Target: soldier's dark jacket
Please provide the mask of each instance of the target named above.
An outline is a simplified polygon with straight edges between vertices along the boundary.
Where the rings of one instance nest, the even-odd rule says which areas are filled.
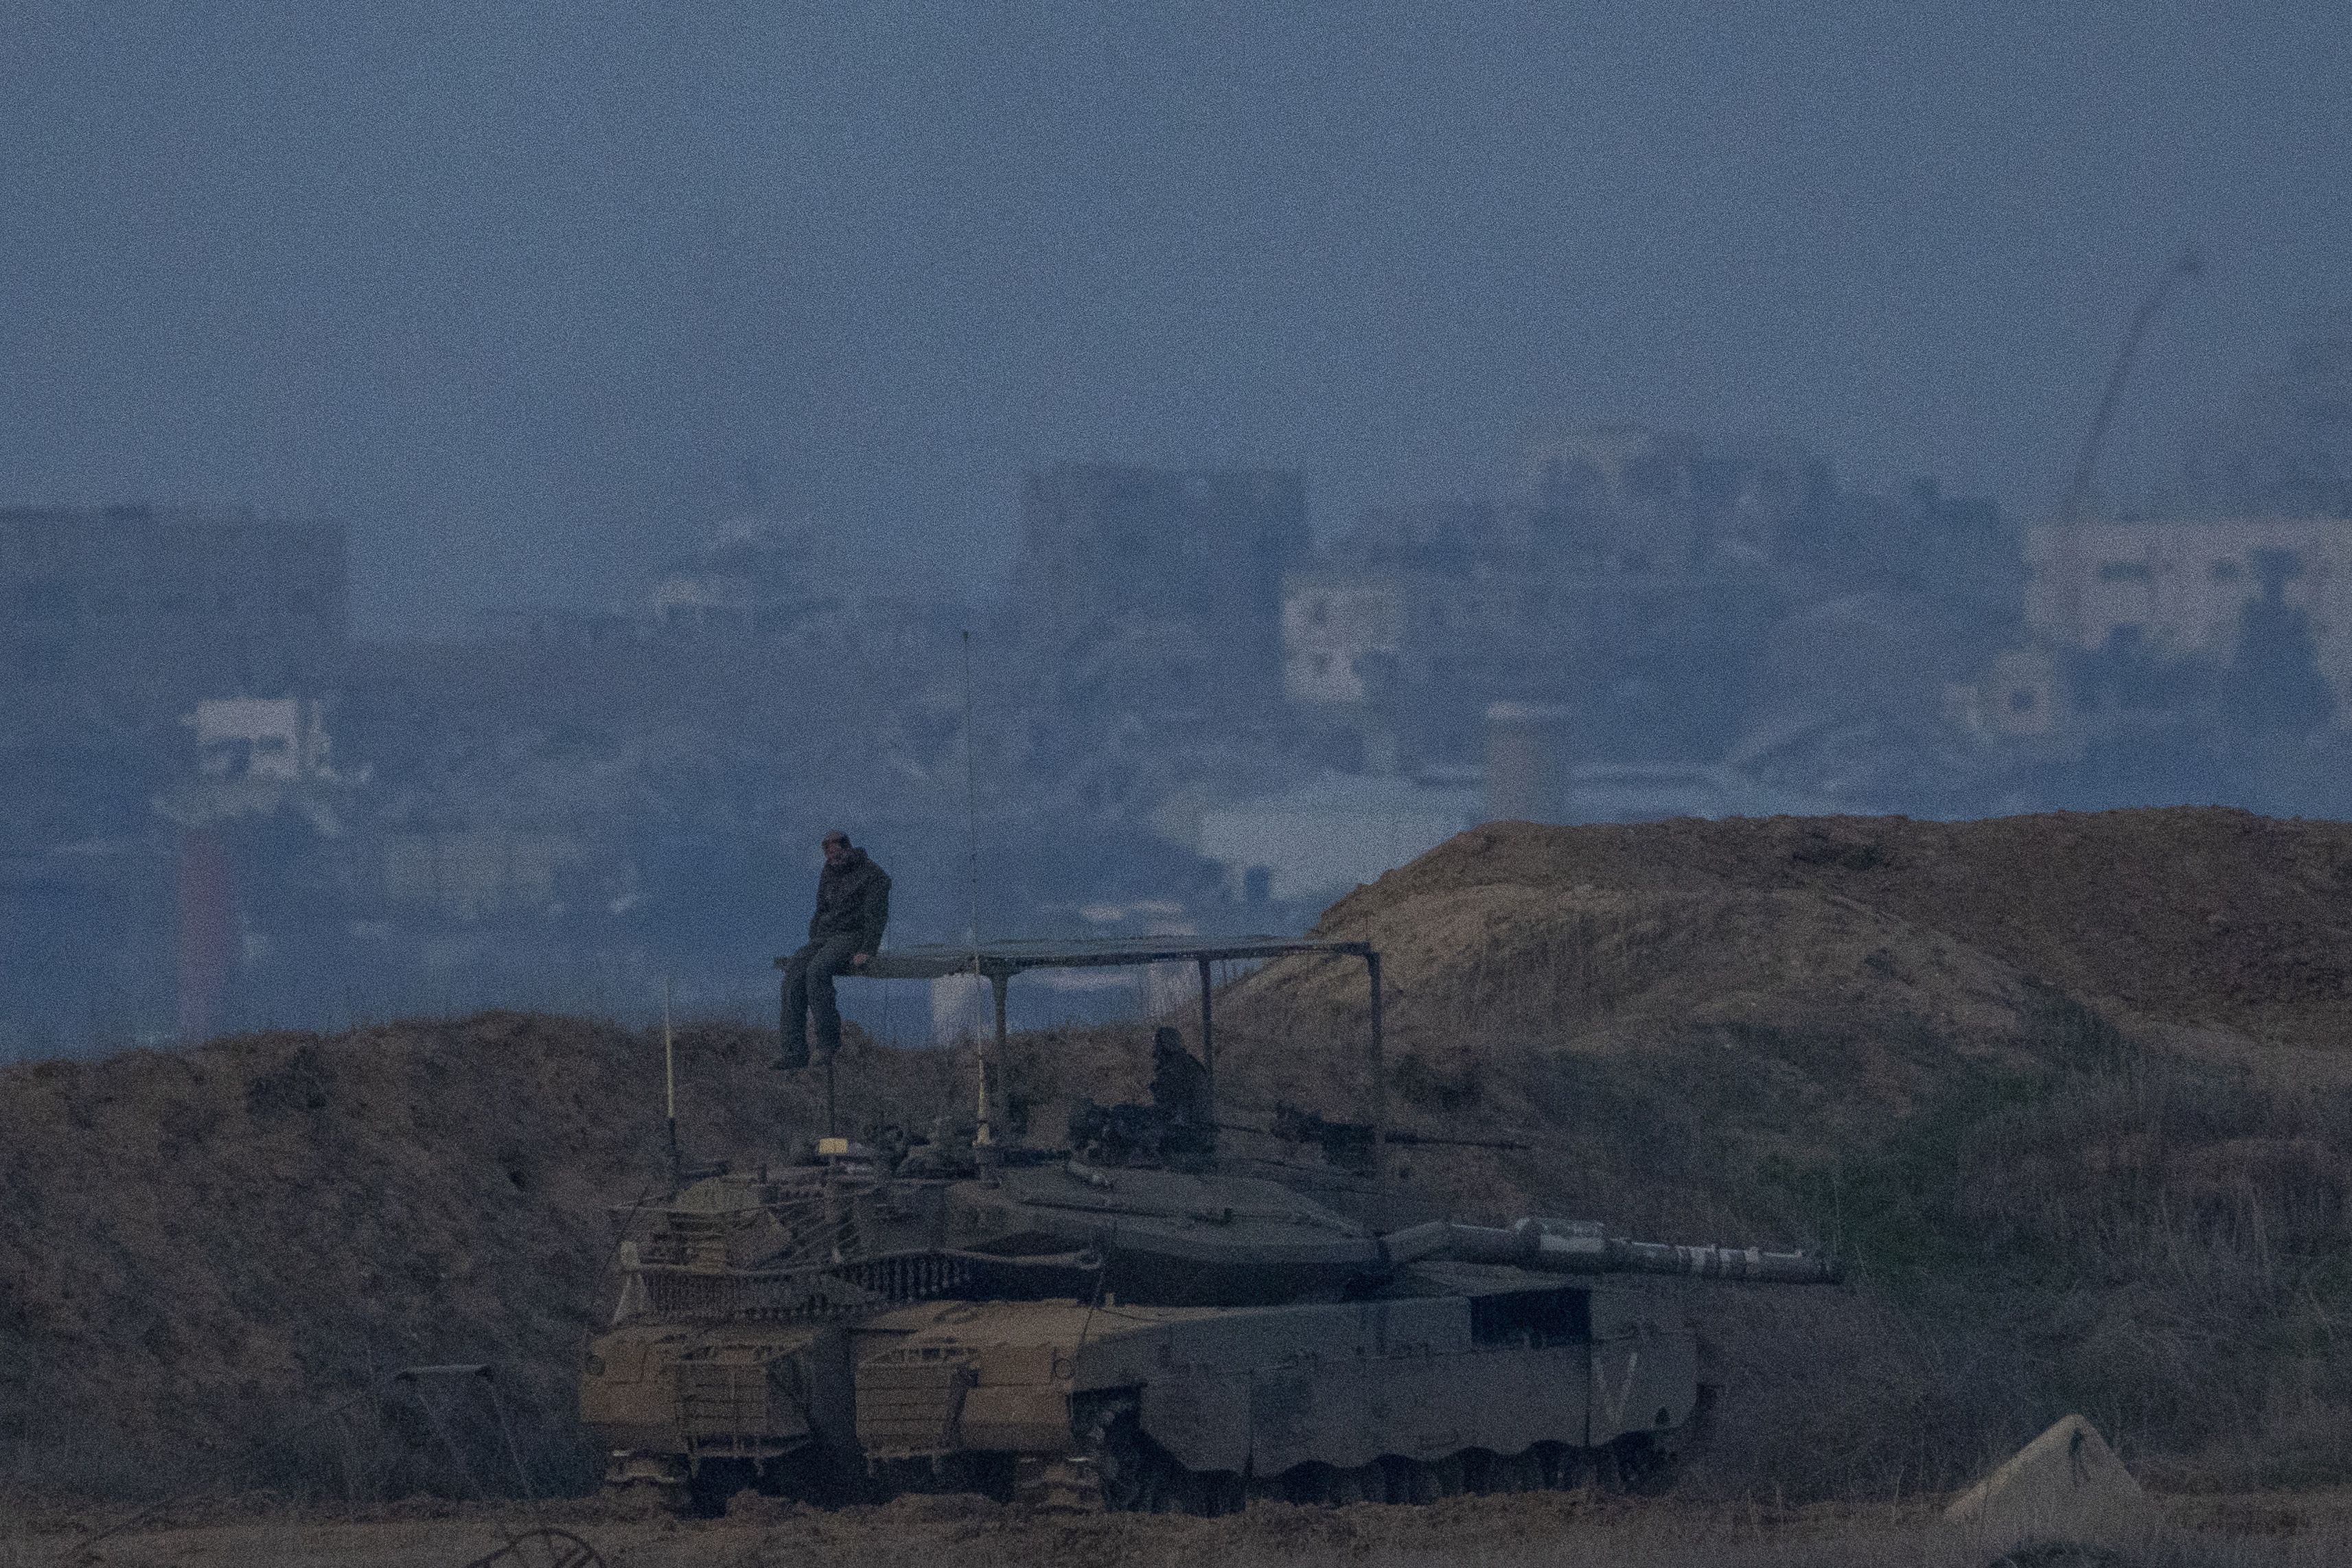
[[[809,925],[809,940],[814,942],[837,936],[856,936],[859,941],[854,952],[871,953],[877,952],[889,917],[890,878],[861,847],[850,847],[847,863],[837,869],[828,863],[820,874],[815,910]]]

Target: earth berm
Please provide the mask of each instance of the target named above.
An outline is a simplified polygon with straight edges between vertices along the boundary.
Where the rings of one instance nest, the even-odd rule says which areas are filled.
[[[2346,1480],[2352,1426],[2336,1327],[2352,1298],[2352,1035],[2343,1018],[2352,934],[2352,828],[2185,808],[1948,824],[1853,818],[1475,829],[1337,903],[1320,931],[1374,941],[1387,957],[1391,1115],[1421,1132],[1522,1139],[1528,1152],[1402,1149],[1402,1179],[1475,1215],[1584,1214],[1656,1237],[1830,1246],[1853,1261],[1853,1284],[1837,1291],[1693,1289],[1720,1398],[1711,1440],[1683,1482],[1692,1496],[1891,1500],[1952,1489],[2070,1409],[2090,1415],[2145,1479],[2177,1489],[2302,1486]],[[422,1489],[461,1489],[424,1412],[386,1373],[409,1363],[490,1361],[539,1487],[584,1489],[597,1469],[570,1415],[580,1336],[609,1311],[610,1211],[643,1198],[662,1169],[658,1037],[572,1018],[497,1013],[313,1036],[289,1032],[0,1070],[0,1458],[9,1485],[122,1497],[256,1488],[371,1504]],[[1220,1087],[1230,1120],[1257,1121],[1280,1100],[1346,1116],[1368,1102],[1360,967],[1313,960],[1276,964],[1229,984],[1220,1006]],[[680,1119],[695,1155],[767,1159],[817,1129],[819,1086],[768,1068],[773,1035],[713,1021],[683,1034]],[[1134,1098],[1148,1062],[1141,1021],[1016,1037],[1006,1088],[1034,1142],[1054,1142],[1068,1097]],[[967,1096],[966,1062],[852,1037],[839,1076],[851,1121],[922,1129]],[[489,1399],[464,1389],[438,1407],[480,1476],[508,1472]]]

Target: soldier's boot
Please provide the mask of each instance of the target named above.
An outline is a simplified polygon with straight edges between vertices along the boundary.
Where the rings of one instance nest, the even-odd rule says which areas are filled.
[[[770,1065],[776,1070],[797,1071],[809,1064],[809,1050],[806,1034],[810,999],[807,970],[808,950],[803,949],[788,959],[780,994],[780,1056]]]
[[[771,1065],[775,1070],[799,1070],[809,1066],[810,1051],[803,1019],[800,1027],[793,1026],[795,1021],[787,1010],[780,1029],[780,1054]]]

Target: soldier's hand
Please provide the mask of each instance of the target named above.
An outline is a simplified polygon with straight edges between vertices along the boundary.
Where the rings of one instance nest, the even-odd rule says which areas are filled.
[[[868,961],[870,955],[864,952],[854,953],[851,962],[854,966],[864,966]]]

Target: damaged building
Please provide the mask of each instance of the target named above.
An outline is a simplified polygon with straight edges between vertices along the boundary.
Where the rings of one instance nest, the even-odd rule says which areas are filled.
[[[1286,694],[1329,737],[1335,766],[1377,770],[1479,764],[1488,743],[1483,714],[1488,701],[1535,702],[1560,708],[1574,752],[1588,760],[1697,763],[1717,760],[1738,737],[1748,709],[1740,674],[1792,603],[1821,594],[1817,541],[1838,501],[1823,465],[1801,451],[1714,452],[1689,436],[1624,426],[1542,437],[1528,444],[1503,499],[1370,514],[1313,564],[1285,580],[1283,614]]]
[[[2140,514],[2056,516],[2030,530],[2024,552],[2031,575],[2020,637],[1954,696],[1968,723],[1990,741],[2039,756],[2069,799],[2089,805],[2145,797],[2241,799],[2278,812],[2337,812],[2352,805],[2340,779],[2343,738],[2352,727],[2352,342],[2306,343],[2223,414],[2190,429],[2179,483]]]
[[[1173,470],[1097,464],[1066,464],[1030,471],[1023,484],[1020,553],[1013,575],[1006,627],[1028,658],[1055,675],[1063,700],[1081,709],[1119,711],[1252,705],[1273,700],[1281,687],[1281,584],[1285,573],[1305,562],[1309,547],[1303,479],[1297,473],[1268,470]]]
[[[345,531],[334,522],[265,519],[246,509],[117,506],[93,509],[0,508],[0,602],[6,605],[5,647],[0,647],[0,704],[16,724],[59,721],[144,723],[173,721],[203,698],[314,693],[331,685],[347,638],[348,600]]]
[[[157,802],[182,798],[210,766],[289,773],[316,752],[317,701],[338,679],[347,635],[348,599],[344,530],[331,521],[268,519],[243,508],[114,507],[0,509],[0,793],[10,807],[0,820],[0,1048],[26,1049],[47,1038],[136,1035],[173,1016],[182,971],[191,963],[208,974],[243,952],[244,932],[221,923],[220,846],[205,816],[166,816]]]

